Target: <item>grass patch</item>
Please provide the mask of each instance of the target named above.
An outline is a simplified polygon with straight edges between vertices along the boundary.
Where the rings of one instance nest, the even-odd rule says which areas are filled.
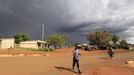
[[[44,52],[53,51],[53,49],[50,49],[46,47],[41,49],[28,48],[23,48],[20,47],[13,49],[21,52]]]
[[[23,52],[40,52],[38,51],[42,52],[38,49],[28,48],[23,48],[19,47],[14,49],[15,50]]]

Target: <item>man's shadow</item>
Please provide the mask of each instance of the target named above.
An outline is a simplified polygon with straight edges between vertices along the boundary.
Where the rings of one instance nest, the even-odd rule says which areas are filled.
[[[75,73],[78,73],[74,71],[70,68],[60,67],[55,66],[56,69],[60,71],[65,70]]]

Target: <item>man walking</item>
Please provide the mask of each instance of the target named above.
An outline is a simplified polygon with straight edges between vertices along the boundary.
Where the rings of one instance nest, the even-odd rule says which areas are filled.
[[[114,54],[113,49],[111,46],[108,51],[108,54],[110,58],[112,58]]]
[[[80,53],[79,55],[79,49],[78,45],[75,45],[75,49],[73,51],[73,61],[72,68],[73,66],[72,70],[74,70],[75,64],[77,64],[78,73],[80,74],[81,72],[79,66],[79,57]]]

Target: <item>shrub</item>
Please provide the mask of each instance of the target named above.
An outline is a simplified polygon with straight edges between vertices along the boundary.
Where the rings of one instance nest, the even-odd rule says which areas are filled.
[[[38,50],[42,51],[46,52],[49,51],[49,48],[47,47],[45,47]]]

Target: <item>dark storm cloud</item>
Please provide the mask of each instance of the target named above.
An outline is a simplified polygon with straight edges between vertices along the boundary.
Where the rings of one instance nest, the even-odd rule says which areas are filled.
[[[133,30],[134,28],[134,1],[130,0],[0,0],[0,34],[2,34],[5,36],[12,36],[17,32],[23,31],[29,33],[33,40],[34,39],[40,39],[41,35],[41,25],[45,23],[45,32],[46,34],[57,33],[67,34],[70,36],[71,40],[76,41],[84,40],[86,34],[91,31],[98,30],[105,30],[112,33],[116,34],[122,38],[125,39],[129,39],[129,41],[134,38]]]
[[[95,23],[89,23],[91,24],[87,23],[88,24],[84,23],[86,24],[82,23],[84,24],[80,24],[69,26],[67,25],[59,27],[59,31],[58,29],[59,32],[68,33],[76,33],[81,32],[81,29],[93,24]]]
[[[64,22],[63,18],[62,20],[62,15],[63,15],[65,11],[61,6],[63,3],[64,5],[64,1],[56,1],[58,2],[51,0],[25,0],[27,1],[21,0],[0,0],[1,7],[0,8],[0,20],[1,26],[2,28],[0,30],[1,34],[5,33],[7,35],[12,35],[17,32],[20,31],[22,31],[30,33],[33,37],[33,38],[37,36],[38,37],[36,38],[40,38],[38,36],[42,36],[40,35],[41,31],[41,25],[43,24],[47,25],[45,26],[46,28],[44,29],[50,30],[52,31],[48,31],[48,33],[51,32],[55,32],[54,28],[55,29],[56,27],[54,26],[60,25],[57,23],[62,22]],[[11,32],[6,32],[5,29],[6,29]]]

